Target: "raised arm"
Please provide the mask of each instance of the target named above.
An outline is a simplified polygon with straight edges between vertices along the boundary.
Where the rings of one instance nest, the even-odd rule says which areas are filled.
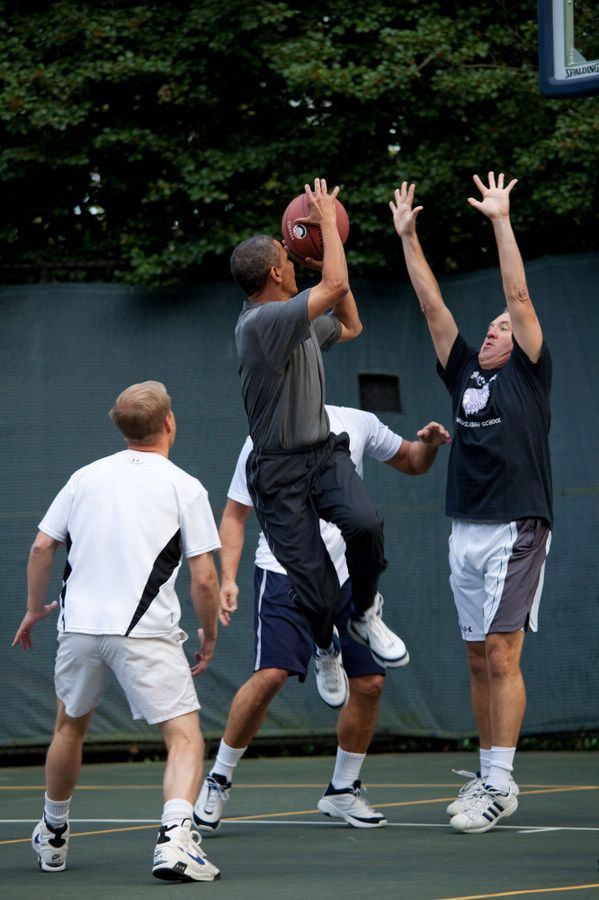
[[[239,589],[237,583],[237,575],[245,538],[245,528],[252,511],[252,507],[229,498],[224,509],[219,530],[221,545],[220,555],[221,569],[220,614],[220,622],[227,627],[230,623],[231,615],[237,610]]]
[[[206,669],[213,654],[217,633],[219,605],[219,590],[218,579],[212,551],[188,558],[188,562],[191,579],[191,597],[194,608],[201,627],[198,631],[200,642],[200,651],[195,655],[197,663],[191,670],[194,677]]]
[[[454,318],[445,304],[437,281],[425,257],[416,232],[416,220],[423,207],[413,208],[413,201],[415,185],[403,182],[400,188],[395,190],[395,202],[391,201],[389,205],[391,210],[396,231],[401,240],[407,269],[412,284],[427,322],[437,356],[443,368],[446,367],[450,352],[458,333]]]
[[[385,462],[389,465],[407,475],[421,475],[429,470],[436,458],[438,449],[441,445],[451,443],[449,432],[443,426],[436,422],[430,422],[417,432],[418,441],[410,441],[403,439],[399,449],[395,455]]]
[[[497,245],[504,293],[512,325],[512,332],[517,342],[532,362],[536,362],[540,355],[543,339],[541,327],[528,291],[523,262],[510,221],[510,203],[509,196],[518,179],[514,179],[504,188],[504,174],[500,173],[496,182],[494,172],[488,172],[489,186],[485,186],[477,174],[472,177],[482,196],[482,200],[468,198],[469,204],[480,211],[491,220]]]
[[[329,194],[325,179],[316,178],[313,191],[308,184],[305,188],[310,204],[310,216],[297,221],[319,225],[322,234],[323,244],[323,257],[320,282],[311,289],[308,301],[308,316],[311,321],[333,308],[344,329],[340,340],[347,340],[357,336],[362,329],[355,302],[349,286],[349,280],[344,248],[337,227],[335,200],[340,190],[336,186]]]

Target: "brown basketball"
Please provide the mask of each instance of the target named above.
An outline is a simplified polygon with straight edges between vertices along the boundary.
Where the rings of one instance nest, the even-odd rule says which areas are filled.
[[[281,228],[285,245],[292,255],[301,260],[309,258],[319,261],[323,259],[323,244],[321,231],[318,225],[305,223],[296,223],[296,219],[305,217],[310,215],[311,203],[305,193],[294,198],[289,204],[282,217]],[[342,242],[345,243],[349,234],[349,219],[346,210],[339,201],[335,199],[337,226]]]

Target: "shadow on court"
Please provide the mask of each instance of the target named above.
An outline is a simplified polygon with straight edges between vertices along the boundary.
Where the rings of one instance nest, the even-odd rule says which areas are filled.
[[[445,810],[463,780],[450,770],[472,766],[474,754],[387,754],[368,756],[363,772],[370,803],[388,816],[389,828],[357,830],[319,814],[316,806],[332,770],[332,758],[242,759],[220,831],[202,838],[208,858],[222,869],[222,880],[212,883],[168,885],[150,876],[157,819],[162,807],[160,762],[85,766],[71,808],[71,839],[67,871],[55,874],[38,871],[29,838],[42,809],[43,771],[40,767],[0,769],[0,895],[9,900],[47,895],[55,898],[108,897],[134,899],[166,893],[169,898],[206,894],[218,900],[303,900],[323,897],[329,900],[364,897],[434,900],[465,898],[571,896],[581,900],[599,899],[599,753],[520,753],[516,776],[521,788],[519,810],[490,833],[466,836],[450,830]]]

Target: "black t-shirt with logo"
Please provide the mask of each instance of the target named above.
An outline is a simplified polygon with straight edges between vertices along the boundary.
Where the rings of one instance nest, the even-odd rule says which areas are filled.
[[[458,335],[451,350],[445,371],[437,362],[437,371],[451,394],[454,429],[447,476],[446,512],[449,516],[481,521],[511,521],[518,518],[539,517],[552,524],[552,494],[549,446],[550,408],[549,401],[552,373],[551,357],[544,342],[538,362],[532,363],[515,340],[510,358],[502,368],[489,370],[480,368],[477,350],[467,344],[462,336]]]

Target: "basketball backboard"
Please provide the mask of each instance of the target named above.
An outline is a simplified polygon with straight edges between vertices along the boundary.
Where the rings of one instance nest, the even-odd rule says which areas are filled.
[[[599,92],[599,5],[597,0],[538,0],[539,50],[539,70],[541,90],[546,96],[567,97]]]

